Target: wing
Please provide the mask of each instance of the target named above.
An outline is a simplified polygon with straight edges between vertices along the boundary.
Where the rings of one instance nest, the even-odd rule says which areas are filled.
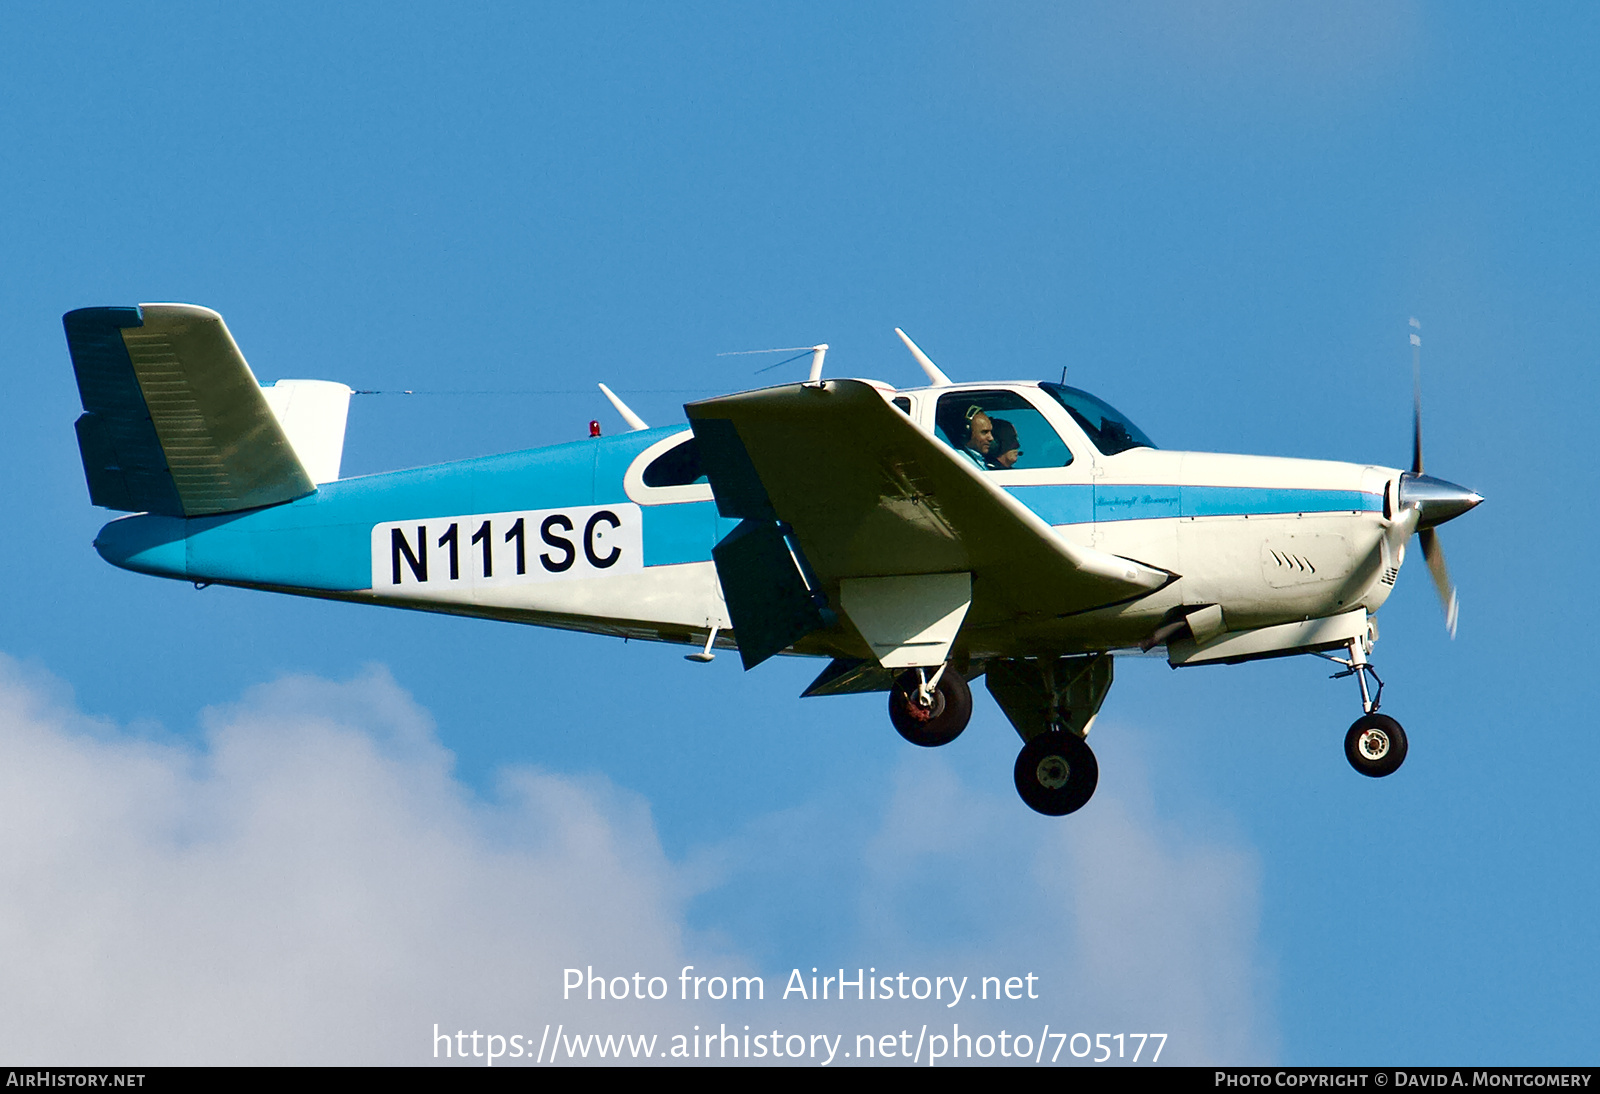
[[[831,380],[760,390],[691,404],[686,407],[722,515],[786,523],[832,604],[840,605],[840,583],[872,578],[902,578],[919,575],[970,575],[971,602],[965,619],[981,627],[1009,620],[1067,615],[1134,598],[1169,583],[1172,574],[1067,542],[1036,514],[887,401],[874,387],[861,381]]]
[[[90,308],[67,313],[64,325],[85,412],[76,426],[93,503],[110,508],[189,517],[227,512],[283,502],[313,492],[314,487],[220,315],[208,309],[184,304],[147,304],[137,308]]]

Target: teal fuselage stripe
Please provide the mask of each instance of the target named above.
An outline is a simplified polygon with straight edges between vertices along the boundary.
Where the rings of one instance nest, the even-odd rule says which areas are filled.
[[[1183,486],[1181,490],[1181,511],[1176,515],[1186,517],[1242,515],[1265,515],[1320,512],[1382,512],[1383,495],[1353,490],[1230,487],[1210,486]],[[1171,491],[1171,487],[1153,487],[1145,489]]]
[[[1007,491],[1052,525],[1088,523],[1094,520],[1094,487],[1089,485],[1048,485],[1013,487]]]
[[[1052,525],[1164,518],[1286,514],[1314,512],[1382,511],[1382,495],[1346,490],[1163,485],[1151,484],[1109,486],[1084,484],[1010,487],[1008,491]]]
[[[740,524],[739,519],[721,517],[714,501],[642,506],[644,533],[644,565],[651,566],[711,561],[713,546]]]
[[[161,576],[338,591],[362,590],[371,587],[370,530],[377,524],[404,519],[625,503],[624,475],[640,452],[683,428],[675,426],[324,484],[313,495],[266,509],[194,519],[144,514],[115,521],[102,528],[95,545],[112,564]],[[1382,510],[1382,496],[1357,491],[1169,485],[1046,485],[1013,487],[1009,491],[1051,525],[1162,518]],[[710,562],[713,547],[739,523],[720,516],[713,501],[642,506],[645,566]]]
[[[627,502],[622,483],[627,466],[649,445],[683,430],[678,426],[592,439],[508,454],[330,482],[305,498],[264,509],[189,520],[143,514],[106,524],[95,541],[102,555],[115,565],[165,576],[342,591],[359,590],[371,587],[370,539],[372,526],[389,521],[465,514],[547,509]],[[705,544],[698,554],[709,560],[715,510],[709,502]],[[668,538],[682,548],[683,535]]]

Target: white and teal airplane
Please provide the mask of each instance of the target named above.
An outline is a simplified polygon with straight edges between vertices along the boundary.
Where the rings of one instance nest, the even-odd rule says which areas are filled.
[[[1114,655],[1163,649],[1174,668],[1309,653],[1335,660],[1360,682],[1363,713],[1346,735],[1346,756],[1359,773],[1383,777],[1399,767],[1408,747],[1401,725],[1378,711],[1382,685],[1369,662],[1377,611],[1391,593],[1412,534],[1419,534],[1453,633],[1457,602],[1433,528],[1481,502],[1477,493],[1422,474],[1419,411],[1411,470],[1325,461],[1161,451],[1124,415],[1085,391],[1049,382],[954,383],[901,332],[931,384],[913,389],[821,376],[825,346],[815,347],[811,380],[688,404],[688,425],[651,429],[602,385],[633,431],[520,452],[355,478],[338,477],[351,388],[327,381],[291,380],[260,386],[218,313],[183,303],[73,310],[63,320],[85,412],[76,428],[92,503],[132,514],[105,525],[94,545],[112,565],[155,576],[693,645],[692,662],[735,647],[747,670],[779,652],[830,659],[804,696],[888,691],[891,722],[913,744],[942,745],[961,733],[971,714],[969,682],[980,675],[1025,742],[1014,769],[1019,794],[1035,811],[1062,816],[1088,802],[1099,774],[1086,737],[1111,684]]]

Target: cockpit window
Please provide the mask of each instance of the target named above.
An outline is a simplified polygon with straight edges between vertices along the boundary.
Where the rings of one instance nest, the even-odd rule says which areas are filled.
[[[1062,405],[1085,432],[1103,455],[1111,455],[1136,447],[1156,447],[1140,429],[1113,407],[1085,391],[1059,384],[1046,382],[1038,385]]]
[[[977,467],[991,471],[1016,470],[1065,466],[1072,462],[1072,454],[1045,416],[1019,393],[1006,390],[964,390],[940,396],[936,412],[936,426],[942,438]]]
[[[694,437],[690,436],[681,443],[669,449],[651,462],[642,473],[645,486],[653,488],[688,485],[708,482],[707,477],[702,470],[700,459]]]

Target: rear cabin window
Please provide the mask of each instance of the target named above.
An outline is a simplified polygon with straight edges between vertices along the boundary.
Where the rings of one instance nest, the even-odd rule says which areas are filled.
[[[936,424],[938,435],[977,466],[987,470],[1019,470],[1062,467],[1072,463],[1073,455],[1049,421],[1024,397],[1013,391],[962,391],[941,396],[937,405]]]
[[[696,440],[691,436],[654,459],[646,468],[643,474],[643,481],[646,486],[654,488],[705,483],[709,480],[702,470]]]

